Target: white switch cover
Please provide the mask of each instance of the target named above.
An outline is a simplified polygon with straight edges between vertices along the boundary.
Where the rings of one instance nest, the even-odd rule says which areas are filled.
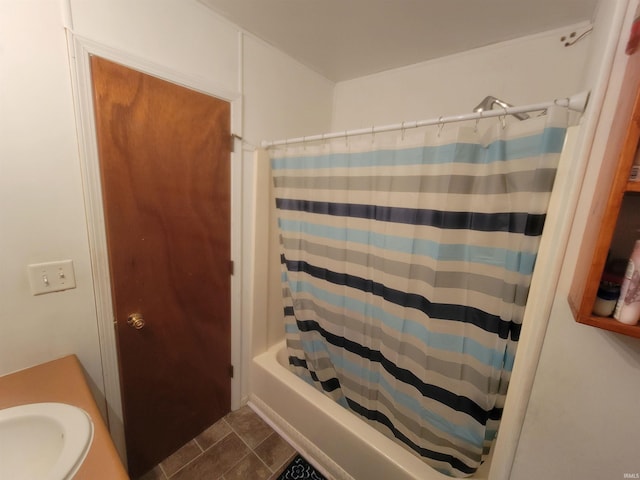
[[[72,260],[63,260],[61,261],[28,265],[28,273],[31,290],[33,295],[38,295],[75,288],[76,286]]]

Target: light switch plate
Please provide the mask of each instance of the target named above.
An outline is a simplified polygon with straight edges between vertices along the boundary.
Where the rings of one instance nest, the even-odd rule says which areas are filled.
[[[76,286],[72,260],[64,260],[60,261],[28,265],[28,274],[32,295],[38,295],[75,288]]]

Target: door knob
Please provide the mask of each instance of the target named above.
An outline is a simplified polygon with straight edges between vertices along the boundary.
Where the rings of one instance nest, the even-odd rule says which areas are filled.
[[[129,315],[127,319],[127,323],[134,328],[138,330],[143,328],[145,326],[145,322],[143,317],[142,314],[138,313],[134,313]]]

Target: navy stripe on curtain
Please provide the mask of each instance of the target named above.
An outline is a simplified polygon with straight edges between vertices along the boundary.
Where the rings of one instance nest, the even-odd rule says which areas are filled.
[[[324,202],[316,202],[305,200],[276,198],[276,208],[283,210],[305,211],[309,213],[369,219],[386,222],[429,226],[447,229],[465,229],[483,231],[503,231],[534,236],[541,235],[546,215],[542,214],[531,214],[524,212],[503,212],[491,213],[469,212],[458,212],[392,207],[387,207],[376,205],[343,204]]]

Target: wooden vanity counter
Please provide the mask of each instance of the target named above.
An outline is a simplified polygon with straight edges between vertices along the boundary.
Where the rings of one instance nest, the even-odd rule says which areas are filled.
[[[128,480],[129,478],[123,466],[85,379],[80,363],[74,354],[62,358],[29,368],[0,378],[0,409],[31,403],[50,402],[64,403],[80,407],[91,416],[94,427],[94,437],[86,458],[73,480]]]

